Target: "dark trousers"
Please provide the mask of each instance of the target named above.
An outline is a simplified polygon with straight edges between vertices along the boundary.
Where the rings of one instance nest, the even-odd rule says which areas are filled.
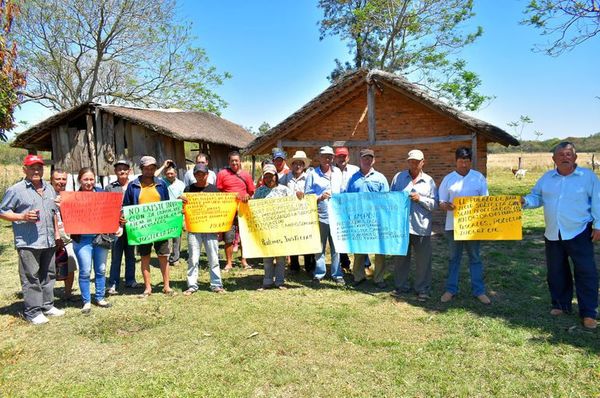
[[[121,266],[123,256],[125,256],[125,285],[129,287],[136,283],[135,276],[135,247],[128,244],[127,241],[127,233],[124,231],[122,236],[118,237],[113,244],[111,258],[111,263],[108,286],[110,287],[114,286],[118,290],[120,280]]]
[[[340,263],[341,267],[345,269],[349,269],[350,267],[351,261],[350,263],[349,255],[346,253],[340,253]]]
[[[304,257],[304,263],[306,272],[310,274],[314,273],[315,265],[315,258],[314,254],[305,254]],[[300,267],[299,262],[299,255],[290,256],[290,270],[295,271],[299,271]]]
[[[171,253],[169,257],[169,263],[176,263],[179,261],[180,257],[180,250],[181,236],[178,237],[170,239],[172,244]]]
[[[590,317],[595,319],[597,315],[599,282],[598,273],[594,259],[593,246],[591,239],[592,228],[590,224],[584,231],[572,239],[564,240],[559,236],[559,241],[550,241],[545,238],[545,245],[547,269],[547,280],[550,292],[553,308],[560,309],[564,311],[571,311],[571,304],[574,290],[573,275],[574,279],[579,310],[579,316],[584,317]],[[573,263],[573,274],[568,260],[569,256]]]
[[[53,291],[56,278],[55,271],[55,247],[43,249],[21,248],[17,249],[19,260],[19,274],[21,283],[24,302],[24,308],[23,315],[29,322],[43,311],[48,311],[53,307],[54,297]]]

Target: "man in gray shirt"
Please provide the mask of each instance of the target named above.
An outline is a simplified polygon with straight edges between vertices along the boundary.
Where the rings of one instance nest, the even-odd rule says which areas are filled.
[[[60,238],[56,226],[56,218],[57,208],[55,202],[56,194],[54,188],[50,184],[43,180],[43,159],[36,155],[27,155],[24,160],[24,167],[25,179],[8,188],[0,204],[0,218],[12,222],[15,244],[19,259],[19,273],[24,301],[24,318],[33,324],[39,325],[48,322],[47,316],[63,316],[65,312],[54,307],[55,261],[55,241]]]
[[[424,164],[424,156],[422,151],[415,149],[408,152],[408,169],[398,173],[394,176],[390,191],[408,191],[411,201],[410,216],[410,239],[408,251],[406,256],[396,256],[395,272],[394,276],[395,288],[391,295],[396,296],[409,292],[410,288],[408,281],[410,266],[411,252],[414,251],[416,265],[414,283],[414,288],[418,301],[425,301],[430,298],[431,280],[431,265],[432,250],[431,246],[432,214],[437,202],[437,188],[433,179],[422,171]]]

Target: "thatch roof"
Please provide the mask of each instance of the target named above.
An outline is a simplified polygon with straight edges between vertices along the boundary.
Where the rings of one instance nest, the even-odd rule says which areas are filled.
[[[366,84],[373,83],[390,87],[418,102],[465,125],[474,131],[485,136],[490,141],[499,143],[505,146],[512,145],[519,145],[519,141],[505,131],[493,125],[458,111],[440,100],[433,97],[418,86],[395,74],[378,70],[369,70],[361,69],[346,74],[333,83],[328,88],[283,121],[269,130],[262,136],[256,138],[250,145],[245,148],[244,152],[250,154],[259,154],[273,146],[273,141],[281,139],[300,127],[313,118],[327,114],[340,104],[339,98],[350,95],[356,88],[366,86]]]
[[[255,137],[242,127],[236,124],[208,112],[154,109],[148,109],[93,103],[85,103],[52,116],[18,135],[11,145],[17,147],[35,148],[41,150],[51,150],[51,140],[50,131],[55,127],[65,122],[97,109],[107,112],[153,131],[182,141],[199,142],[206,142],[226,145],[236,148],[242,148],[249,144]]]

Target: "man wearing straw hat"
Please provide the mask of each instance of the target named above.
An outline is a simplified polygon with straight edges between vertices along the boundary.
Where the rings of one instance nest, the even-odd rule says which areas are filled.
[[[285,185],[293,191],[300,200],[304,197],[304,192],[306,181],[306,169],[310,164],[310,160],[304,151],[296,151],[293,157],[289,160],[290,164],[290,171],[281,178],[279,182],[281,185]],[[314,254],[304,254],[304,263],[305,269],[308,274],[312,274],[314,272],[315,264]],[[299,255],[290,256],[290,269],[292,272],[296,272],[300,270],[299,261]]]

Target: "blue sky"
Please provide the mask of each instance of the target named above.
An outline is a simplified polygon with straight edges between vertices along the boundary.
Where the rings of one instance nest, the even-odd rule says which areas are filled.
[[[180,0],[180,15],[193,22],[193,31],[197,38],[197,45],[206,49],[212,64],[222,71],[229,71],[234,77],[216,90],[229,104],[222,114],[226,118],[245,127],[257,128],[264,120],[274,126],[321,92],[329,85],[326,77],[334,67],[334,59],[350,60],[346,46],[334,37],[319,41],[318,22],[322,16],[316,0],[255,0],[251,1],[233,0],[210,1],[202,0]],[[518,120],[520,115],[527,115],[535,122],[526,128],[523,138],[534,139],[534,131],[542,131],[542,140],[554,137],[585,136],[600,132],[600,98],[600,68],[600,38],[583,44],[572,51],[556,58],[530,51],[535,44],[543,43],[545,39],[534,28],[519,25],[526,0],[475,0],[476,17],[472,21],[473,26],[480,25],[484,30],[484,35],[460,54],[468,63],[469,68],[479,74],[483,84],[480,91],[496,98],[472,115],[511,132],[508,122]],[[34,124],[49,116],[49,112],[40,107],[26,106],[16,114],[17,120],[26,120]]]

